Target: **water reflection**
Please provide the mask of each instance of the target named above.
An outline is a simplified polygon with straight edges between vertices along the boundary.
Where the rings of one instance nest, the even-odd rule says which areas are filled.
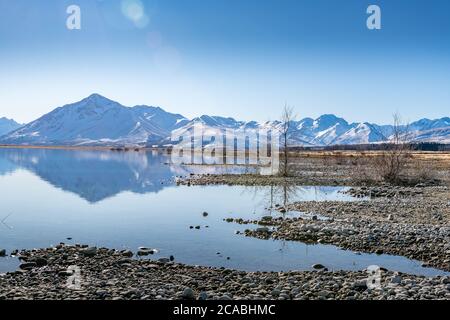
[[[288,217],[289,216],[299,216],[306,219],[311,218],[314,216],[318,219],[326,220],[328,218],[317,214],[311,215],[306,213],[290,210],[290,205],[293,203],[303,201],[361,201],[367,198],[355,198],[343,192],[349,188],[345,187],[325,186],[304,186],[294,185],[291,183],[283,183],[281,182],[276,185],[264,186],[253,186],[245,187],[247,193],[255,195],[255,198],[262,195],[262,201],[259,206],[265,210],[260,211],[265,215]]]
[[[169,159],[167,155],[156,152],[125,152],[94,150],[89,150],[27,149],[0,149],[0,175],[11,173],[20,168],[31,171],[45,181],[62,190],[75,193],[84,199],[92,203],[98,202],[126,191],[140,194],[149,193],[156,193],[168,186],[174,185],[174,176],[186,176],[192,172],[201,171],[207,173],[227,173],[236,172],[236,170],[247,171],[251,169],[245,167],[235,168],[228,166],[210,166],[204,169],[198,166],[168,165]]]

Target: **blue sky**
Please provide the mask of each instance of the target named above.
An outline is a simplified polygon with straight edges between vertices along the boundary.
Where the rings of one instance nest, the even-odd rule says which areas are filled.
[[[298,117],[315,117],[325,113],[334,113],[351,121],[391,122],[392,113],[399,111],[406,121],[424,117],[435,118],[450,115],[450,1],[442,0],[340,0],[51,0],[0,0],[0,114],[24,122],[31,121],[56,107],[79,100],[95,92],[130,106],[138,104],[158,105],[169,111],[192,117],[204,114],[225,115],[244,120],[272,120],[278,118],[284,103],[294,106]],[[374,32],[366,28],[366,9],[371,4],[380,5],[382,12],[382,29]],[[82,30],[66,29],[66,8],[72,4],[80,5]],[[130,11],[140,2],[144,12]]]

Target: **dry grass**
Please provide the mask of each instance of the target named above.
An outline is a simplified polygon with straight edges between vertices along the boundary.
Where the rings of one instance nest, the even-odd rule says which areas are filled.
[[[290,153],[291,164],[300,175],[306,172],[313,175],[320,176],[334,176],[337,178],[349,177],[356,182],[361,183],[366,183],[383,182],[384,179],[380,176],[379,160],[386,156],[383,151],[299,151]],[[411,184],[435,180],[439,180],[446,184],[450,184],[450,152],[431,152],[409,151],[407,155],[407,160],[402,175],[402,182]]]

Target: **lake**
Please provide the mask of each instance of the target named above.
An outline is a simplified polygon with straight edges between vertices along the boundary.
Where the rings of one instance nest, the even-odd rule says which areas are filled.
[[[277,211],[271,212],[266,209],[275,203],[283,203],[285,195],[270,187],[218,186],[176,186],[175,177],[187,176],[192,172],[239,172],[247,168],[195,167],[170,165],[167,156],[152,152],[122,152],[87,150],[12,149],[0,149],[0,247],[10,252],[15,249],[27,249],[53,246],[61,242],[72,244],[77,243],[136,251],[141,246],[159,249],[158,253],[150,257],[154,259],[173,255],[177,261],[188,264],[230,268],[249,271],[270,271],[311,270],[312,265],[318,263],[324,264],[331,270],[362,270],[371,265],[379,265],[391,270],[430,276],[448,273],[435,269],[422,267],[420,262],[397,256],[368,254],[357,254],[329,245],[308,245],[297,242],[265,240],[244,237],[234,233],[253,227],[226,223],[223,218],[255,219],[270,214],[277,216]],[[356,201],[343,193],[344,187],[305,187],[297,187],[289,195],[289,201],[318,200]],[[0,272],[15,270],[19,264],[16,258],[0,258]],[[200,225],[200,229],[190,228]]]

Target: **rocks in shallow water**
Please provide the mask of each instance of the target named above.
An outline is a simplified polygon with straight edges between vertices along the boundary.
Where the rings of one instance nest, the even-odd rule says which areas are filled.
[[[325,266],[319,263],[317,264],[312,265],[312,268],[317,270],[321,269],[325,269]]]
[[[169,263],[170,261],[170,259],[168,258],[162,258],[158,259],[159,262],[164,263]]]
[[[33,262],[35,263],[37,267],[42,267],[47,265],[48,263],[47,259],[40,257],[33,257],[33,258],[29,260],[29,262]]]
[[[415,188],[407,187],[402,187],[385,185],[380,187],[371,187],[351,188],[343,193],[345,193],[358,198],[366,197],[377,198],[402,198],[415,196],[423,194],[422,188],[426,186],[417,185]]]
[[[30,270],[37,267],[37,264],[34,262],[27,262],[20,264],[19,268],[23,270]]]
[[[202,216],[203,214],[203,217],[207,217],[209,214],[207,212],[203,212]]]
[[[241,224],[258,224],[262,226],[270,226],[270,232],[266,233],[253,230],[245,230],[245,236],[266,239],[298,241],[305,243],[321,243],[335,245],[342,249],[367,253],[398,255],[425,262],[424,267],[433,267],[446,270],[450,269],[450,248],[448,244],[449,230],[448,223],[450,216],[450,203],[448,199],[448,189],[440,187],[424,189],[424,196],[407,198],[379,198],[371,200],[353,201],[302,201],[288,205],[289,210],[303,213],[307,216],[296,216],[276,217],[269,223],[263,217],[258,221],[248,219]],[[318,215],[318,220],[306,219],[314,214]],[[322,216],[330,218],[322,220]]]
[[[124,251],[120,254],[122,254],[122,256],[128,257],[132,257],[134,255],[132,251],[128,250]]]
[[[261,219],[261,221],[269,222],[273,220],[273,217],[271,216],[263,216]]]
[[[88,247],[81,250],[81,254],[87,257],[92,257],[96,255],[97,253],[97,248],[95,247]]]
[[[148,250],[138,250],[137,255],[140,256],[146,256],[150,255],[150,251]]]
[[[259,233],[269,233],[269,228],[267,227],[260,227],[256,229],[256,232]]]
[[[146,256],[156,254],[158,251],[159,250],[145,247],[139,247],[138,250],[137,255],[140,256]]]
[[[199,230],[201,227],[200,226],[196,226],[195,229]]]
[[[195,298],[195,294],[193,290],[191,288],[187,287],[188,288],[185,288],[183,292],[181,298],[182,296],[182,299],[190,300],[194,300]]]
[[[170,261],[174,261],[175,259],[175,258],[172,254],[169,258]]]
[[[6,250],[4,249],[0,249],[0,257],[5,257],[6,255]]]

